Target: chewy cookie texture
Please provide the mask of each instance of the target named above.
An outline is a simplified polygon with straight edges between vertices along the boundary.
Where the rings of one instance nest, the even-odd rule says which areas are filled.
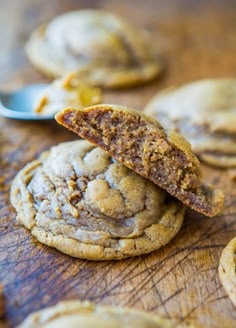
[[[177,88],[168,89],[157,94],[149,103],[145,108],[144,112],[152,116],[165,126],[175,129],[185,136],[187,140],[191,143],[193,150],[199,157],[203,161],[209,164],[220,167],[236,167],[236,79],[211,79],[207,80],[202,80],[187,84]]]
[[[64,14],[55,18],[46,25],[38,28],[32,35],[27,44],[26,49],[29,59],[39,70],[48,75],[56,77],[61,76],[69,72],[77,72],[80,79],[86,82],[90,85],[115,88],[131,86],[144,83],[156,77],[160,72],[162,68],[153,45],[156,42],[151,42],[145,33],[138,30],[130,24],[121,18],[108,12],[100,10],[81,10]]]
[[[105,152],[84,140],[78,140],[57,145],[41,155],[39,159],[30,163],[18,173],[13,182],[11,190],[11,201],[17,212],[17,220],[28,228],[35,237],[41,242],[74,257],[96,260],[121,259],[151,252],[168,243],[176,234],[182,225],[185,208],[180,202],[150,181],[142,177],[123,165],[117,162]]]
[[[222,284],[224,287],[228,295],[235,306],[236,306],[236,237],[234,237],[225,248],[222,253],[220,260],[219,269],[219,274]]]
[[[82,302],[73,300],[75,301],[67,301],[61,302],[56,305],[31,314],[24,321],[18,328],[39,328],[43,327],[48,328],[73,328],[77,327],[84,328],[121,328],[119,327],[128,328],[173,328],[171,321],[162,318],[154,314],[130,308],[123,308],[115,306],[102,306],[93,304],[87,301]]]
[[[61,124],[78,134],[80,137],[84,138],[100,147],[117,160],[144,177],[149,179],[162,188],[166,190],[172,195],[176,197],[189,207],[208,216],[213,216],[219,213],[223,206],[224,197],[222,192],[213,188],[202,181],[199,161],[193,153],[190,145],[182,136],[173,131],[166,131],[156,120],[137,111],[129,108],[115,105],[97,105],[81,110],[77,110],[72,108],[68,108],[60,112],[56,116],[56,120]]]

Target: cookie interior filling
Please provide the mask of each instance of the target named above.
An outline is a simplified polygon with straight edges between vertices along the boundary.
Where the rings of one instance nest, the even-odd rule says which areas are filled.
[[[91,107],[82,111],[65,110],[57,115],[56,119],[62,124],[71,129],[82,137],[98,145],[116,159],[141,175],[146,177],[166,190],[171,194],[182,200],[188,205],[209,215],[215,211],[212,206],[215,201],[215,191],[203,185],[200,178],[201,174],[198,160],[192,152],[191,147],[186,140],[176,133],[166,131],[159,125],[157,121],[147,119],[142,115],[135,111],[123,110],[113,110],[111,105],[103,105]]]

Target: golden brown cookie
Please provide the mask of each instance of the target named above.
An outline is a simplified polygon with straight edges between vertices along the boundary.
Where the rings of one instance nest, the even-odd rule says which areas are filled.
[[[41,155],[39,159],[30,163],[18,173],[12,184],[11,193],[11,201],[17,212],[17,219],[41,242],[74,257],[97,260],[119,259],[151,252],[168,243],[177,233],[183,223],[184,207],[180,202],[169,196],[166,192],[113,159],[99,148],[83,140],[68,142],[57,145]]]
[[[73,328],[77,327],[84,328],[163,328],[169,328],[174,327],[170,320],[164,319],[155,314],[130,308],[124,308],[116,306],[104,306],[96,305],[87,301],[82,302],[74,300],[75,301],[67,301],[61,302],[56,305],[31,314],[25,320],[18,328],[38,328],[42,327],[49,328]]]
[[[236,79],[211,79],[209,80],[202,80],[187,84],[175,89],[174,88],[158,93],[149,103],[145,108],[145,112],[157,119],[162,125],[174,128],[179,132],[184,135],[191,144],[194,152],[199,156],[202,161],[215,166],[224,167],[236,167]]]
[[[224,287],[228,295],[235,306],[236,306],[236,237],[234,237],[224,249],[221,256],[220,260],[219,269],[219,274],[222,284]]]
[[[34,111],[39,114],[47,115],[54,114],[65,107],[70,106],[81,108],[92,105],[100,103],[102,98],[101,94],[101,90],[99,88],[91,87],[81,82],[78,78],[75,73],[70,73],[60,79],[55,80],[39,97],[36,101],[34,105]]]
[[[61,124],[78,134],[78,135],[99,146],[117,160],[141,175],[149,179],[193,209],[208,216],[214,216],[222,209],[224,197],[222,191],[213,189],[211,186],[204,184],[201,178],[201,171],[198,160],[192,151],[189,143],[180,135],[173,131],[167,131],[154,119],[139,112],[132,109],[116,105],[97,105],[89,107],[82,111],[68,108],[56,114],[56,120]]]
[[[0,283],[0,328],[1,326],[1,321],[4,317],[5,312],[4,301],[3,291],[3,287]]]
[[[236,182],[236,168],[232,169],[229,169],[228,171],[228,175],[231,180],[235,182]]]
[[[55,77],[60,76],[72,71],[76,71],[80,79],[85,81],[92,85],[96,85],[106,87],[127,87],[143,83],[152,79],[160,73],[161,69],[161,65],[153,45],[145,33],[136,29],[123,19],[115,15],[105,11],[99,10],[82,10],[67,13],[55,18],[47,26],[42,26],[35,31],[28,42],[26,48],[29,59],[34,65],[44,73]]]

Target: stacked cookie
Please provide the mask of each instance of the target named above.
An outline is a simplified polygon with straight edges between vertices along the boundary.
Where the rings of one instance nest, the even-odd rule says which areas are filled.
[[[208,216],[216,215],[221,209],[223,204],[223,194],[202,182],[199,163],[187,141],[179,134],[167,131],[155,120],[137,111],[114,105],[98,105],[81,110],[73,108],[66,109],[56,115],[57,121],[87,139],[64,143],[54,147],[21,170],[13,181],[11,192],[11,201],[18,214],[18,221],[25,225],[39,241],[72,256],[93,260],[117,259],[149,253],[168,243],[180,229],[186,205]],[[73,301],[71,303],[59,304],[54,308],[33,314],[20,327],[40,327],[50,321],[50,327],[62,327],[66,324],[80,324],[87,327],[100,323],[104,328],[108,319],[108,326],[139,327],[171,327],[172,324],[156,316],[129,309],[111,308],[101,308]]]
[[[148,253],[166,244],[178,231],[183,221],[184,209],[186,205],[208,216],[215,216],[223,207],[223,194],[202,182],[199,162],[191,150],[190,144],[176,132],[167,131],[155,120],[137,111],[114,105],[95,105],[83,110],[72,108],[66,109],[56,115],[57,121],[89,141],[77,141],[58,145],[42,155],[19,172],[12,185],[11,200],[18,214],[18,220],[28,228],[42,242],[72,256],[94,260],[117,259]]]

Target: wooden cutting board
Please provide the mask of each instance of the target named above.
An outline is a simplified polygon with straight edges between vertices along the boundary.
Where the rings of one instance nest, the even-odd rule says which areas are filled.
[[[42,151],[59,142],[76,139],[75,135],[61,127],[55,122],[23,122],[0,118],[0,282],[4,289],[5,318],[10,328],[18,324],[31,312],[66,299],[87,299],[96,303],[129,306],[151,311],[185,324],[191,323],[193,327],[236,327],[236,311],[221,285],[217,271],[220,256],[223,248],[236,234],[236,198],[235,183],[231,179],[229,170],[218,170],[203,166],[206,180],[223,189],[226,195],[226,205],[224,213],[218,217],[209,219],[188,210],[184,224],[177,236],[166,246],[152,254],[115,262],[113,261],[96,263],[72,258],[39,243],[32,237],[29,232],[15,221],[16,215],[9,202],[9,191],[12,180],[18,171],[28,162],[36,158]],[[47,81],[27,62],[23,47],[31,31],[40,24],[65,11],[87,7],[102,8],[118,13],[137,25],[150,31],[154,40],[163,50],[166,69],[161,78],[146,86],[122,91],[105,91],[104,102],[124,104],[141,110],[153,94],[165,87],[175,85],[202,78],[233,77],[236,73],[236,1],[177,1],[78,1],[42,0],[38,1],[22,0],[8,1],[0,0],[0,38],[1,42],[0,61],[0,89],[10,90],[28,83]]]

